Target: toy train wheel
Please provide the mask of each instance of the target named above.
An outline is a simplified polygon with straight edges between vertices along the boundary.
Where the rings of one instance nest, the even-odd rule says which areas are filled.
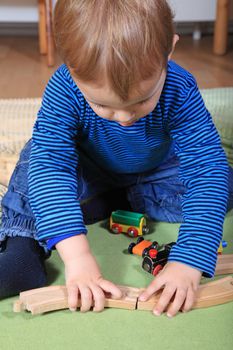
[[[128,252],[129,254],[133,254],[133,248],[134,248],[136,244],[133,242],[129,244],[131,245],[128,246]]]
[[[151,259],[150,258],[146,256],[146,258],[145,256],[142,262],[142,268],[149,273],[152,273],[152,267],[153,263]]]
[[[111,230],[114,234],[118,234],[122,232],[122,226],[120,226],[120,225],[115,223],[115,224],[112,225]]]
[[[142,257],[144,258],[147,254],[148,248],[145,248],[142,252]]]
[[[151,247],[150,248],[158,250],[159,246],[158,242],[157,241],[153,241]]]
[[[163,268],[163,266],[162,265],[158,265],[153,269],[153,273],[152,271],[153,276],[156,276]]]
[[[129,227],[127,231],[127,234],[131,237],[137,237],[138,235],[138,230],[134,227]]]
[[[149,227],[148,227],[144,225],[142,228],[142,233],[144,234],[148,234],[149,232]]]
[[[142,243],[141,242],[145,239],[143,237],[139,237],[137,240],[136,244]]]

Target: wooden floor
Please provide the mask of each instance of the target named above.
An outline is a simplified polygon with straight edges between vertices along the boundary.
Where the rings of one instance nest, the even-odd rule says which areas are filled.
[[[56,66],[52,68],[48,68],[46,62],[46,57],[39,55],[38,46],[38,41],[37,37],[0,37],[0,98],[15,98],[38,97],[42,96],[43,91],[49,78],[57,67],[61,62],[57,57],[56,61]],[[227,54],[221,57],[212,55],[212,46],[213,36],[207,36],[203,37],[200,42],[193,42],[192,37],[188,36],[182,36],[178,44],[173,58],[179,64],[193,73],[197,80],[200,88],[220,87],[227,86],[233,86],[233,49],[232,47],[233,37],[230,38],[229,49]]]

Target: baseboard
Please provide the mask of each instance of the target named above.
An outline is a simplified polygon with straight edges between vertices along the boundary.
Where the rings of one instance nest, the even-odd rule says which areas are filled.
[[[0,36],[37,36],[38,34],[38,24],[36,23],[12,23],[8,22],[10,23],[0,23]]]
[[[177,33],[180,34],[193,34],[194,30],[200,30],[203,35],[207,34],[213,34],[214,32],[214,22],[179,22],[175,23]],[[232,19],[229,23],[229,33],[232,34],[233,32],[233,21]]]
[[[6,35],[13,36],[18,36],[27,35],[34,36],[38,35],[38,24],[36,23],[0,23],[0,36]],[[202,33],[203,34],[213,34],[214,28],[214,23],[212,22],[179,22],[177,23],[176,24],[176,29],[179,34],[191,34],[195,31],[194,30],[198,28]],[[231,20],[229,26],[229,32],[233,34],[233,20]]]

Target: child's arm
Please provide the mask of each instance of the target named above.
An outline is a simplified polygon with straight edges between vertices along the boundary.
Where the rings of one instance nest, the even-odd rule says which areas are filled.
[[[141,294],[140,299],[141,301],[145,301],[157,291],[162,288],[164,288],[161,296],[158,302],[153,311],[155,315],[159,316],[162,312],[166,311],[169,317],[175,316],[180,309],[185,312],[190,310],[195,300],[195,295],[201,278],[202,272],[196,269],[184,264],[177,262],[168,262],[162,271],[158,275],[145,291]],[[168,307],[168,305],[173,297],[174,295],[174,299]]]
[[[217,251],[222,237],[224,217],[226,212],[228,195],[228,167],[227,160],[221,145],[221,141],[213,122],[210,114],[206,108],[194,78],[187,73],[185,79],[181,80],[183,85],[179,86],[180,91],[177,93],[177,86],[173,86],[171,81],[168,89],[174,90],[176,94],[167,121],[167,125],[175,144],[175,152],[179,159],[179,178],[186,188],[186,192],[181,199],[183,221],[180,225],[177,244],[173,246],[169,255],[168,262],[178,262],[187,265],[202,272],[204,277],[213,277],[215,270],[217,259]]]
[[[89,309],[93,297],[95,311],[102,310],[104,302],[104,296],[103,291],[108,291],[116,297],[121,295],[118,289],[111,282],[105,281],[102,277],[95,259],[91,253],[85,235],[87,233],[79,201],[78,174],[77,170],[79,166],[77,147],[80,129],[80,119],[85,111],[83,107],[84,98],[74,82],[66,66],[62,65],[54,74],[47,85],[40,110],[33,128],[32,146],[30,156],[29,177],[28,181],[30,204],[36,219],[37,234],[39,240],[47,243],[47,248],[51,249],[55,244],[64,262],[66,274],[66,281],[68,288],[70,308],[75,308],[77,304],[78,292],[81,292],[82,306],[82,311]]]
[[[77,307],[79,297],[81,300],[81,306],[80,310],[83,312],[88,311],[93,304],[93,311],[101,311],[104,307],[105,299],[104,292],[111,293],[112,297],[117,299],[122,297],[120,289],[111,282],[107,280],[103,279],[99,268],[94,256],[92,254],[87,240],[85,234],[80,234],[63,240],[56,244],[56,247],[65,265],[65,270],[66,282],[68,293],[68,302],[70,310],[74,311]]]
[[[193,304],[196,290],[202,274],[206,277],[213,277],[217,259],[217,250],[222,236],[224,216],[226,212],[228,193],[228,164],[217,132],[210,115],[204,104],[195,80],[191,75],[173,63],[166,80],[163,97],[167,102],[168,107],[164,114],[164,122],[175,144],[175,152],[179,159],[180,164],[179,177],[187,190],[182,198],[182,211],[183,221],[180,226],[177,244],[172,247],[166,266],[151,284],[143,295],[147,298],[158,289],[164,287],[164,291],[161,296],[156,309],[159,312],[165,311],[174,294],[175,297],[167,312],[172,316],[176,314],[179,309],[189,310]]]

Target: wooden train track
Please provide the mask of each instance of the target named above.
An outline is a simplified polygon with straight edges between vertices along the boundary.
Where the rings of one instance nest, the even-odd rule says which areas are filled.
[[[51,286],[32,290],[31,290],[20,293],[19,299],[14,303],[13,312],[20,312],[25,310],[30,311],[33,315],[68,308],[67,288],[64,286]],[[232,301],[233,301],[233,278],[231,276],[200,285],[198,289],[196,301],[193,306],[193,309],[199,308],[203,308],[226,303]],[[105,307],[129,309],[134,310],[152,310],[158,301],[162,291],[158,292],[145,302],[138,301],[138,298],[143,289],[124,286],[119,286],[122,292],[123,296],[120,300],[111,299],[110,295],[106,295],[105,303]],[[222,274],[233,273],[233,254],[229,255],[221,255],[218,257],[218,261],[216,269],[216,275]]]
[[[217,264],[216,266],[215,275],[233,274],[233,254],[222,254],[218,256]]]
[[[20,298],[14,304],[14,311],[19,312],[25,310],[29,311],[33,314],[39,314],[44,313],[49,311],[53,311],[63,309],[67,309],[68,307],[67,288],[64,286],[50,286],[52,287],[47,287],[35,289],[20,293]],[[123,296],[120,300],[113,299],[106,295],[105,303],[105,307],[116,308],[129,309],[134,310],[136,305],[137,299],[142,290],[143,289],[129,287],[125,286],[119,286],[122,292]],[[77,306],[80,307],[80,304]]]
[[[192,308],[195,309],[208,307],[223,304],[228,302],[233,301],[233,278],[230,276],[215,281],[204,284],[199,286],[197,294],[196,300]],[[161,294],[161,291],[153,296],[146,302],[142,302],[138,301],[137,309],[142,310],[152,310],[158,301]]]

